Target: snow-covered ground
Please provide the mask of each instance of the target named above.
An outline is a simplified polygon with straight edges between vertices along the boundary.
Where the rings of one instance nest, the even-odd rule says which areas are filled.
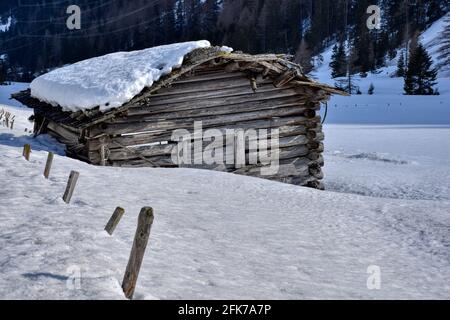
[[[361,78],[358,74],[354,78],[354,84],[360,88],[362,94],[348,97],[338,96],[333,96],[328,103],[328,114],[326,119],[327,123],[364,124],[425,124],[429,125],[436,124],[450,124],[450,74],[447,66],[440,66],[436,87],[441,94],[437,96],[407,96],[403,94],[404,78],[393,77],[397,68],[397,58],[387,62],[387,67],[381,69],[376,73],[369,73],[366,78]],[[432,57],[435,65],[439,64],[437,49],[440,42],[440,34],[443,29],[445,16],[436,22],[419,37]],[[329,66],[331,60],[332,46],[322,54],[323,61],[313,74],[314,78],[321,82],[334,85],[336,80],[331,78],[331,72]],[[369,96],[368,91],[370,84],[374,85],[374,94]]]
[[[408,199],[445,200],[450,201],[450,126],[384,125],[377,126],[345,125],[326,125],[324,129],[325,133],[325,182],[328,190],[365,195],[376,197]]]
[[[64,157],[58,147],[50,179],[46,181],[42,176],[47,150],[56,148],[44,135],[34,140],[23,131],[31,126],[26,119],[31,111],[9,107],[17,118],[14,131],[0,126],[0,174],[2,185],[0,189],[0,297],[16,299],[123,299],[120,286],[130,250],[140,207],[151,206],[155,209],[155,220],[135,295],[137,299],[265,298],[269,299],[328,298],[450,298],[450,218],[448,149],[442,146],[449,141],[450,128],[435,128],[327,126],[326,182],[331,188],[349,193],[313,190],[260,179],[210,171],[187,169],[129,169],[96,167]],[[67,205],[61,199],[70,170],[80,171],[80,178],[71,204]],[[123,206],[127,212],[111,238],[102,229],[116,206]],[[381,269],[381,289],[372,291],[367,288],[367,268],[374,265]],[[30,142],[34,149],[29,163],[21,157],[24,142]],[[79,270],[81,275],[81,289],[69,285]],[[374,197],[351,194],[357,190]]]

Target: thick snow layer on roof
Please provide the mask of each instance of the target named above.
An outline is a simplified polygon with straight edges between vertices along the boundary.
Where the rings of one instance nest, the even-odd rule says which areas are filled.
[[[118,52],[86,60],[54,70],[35,79],[31,84],[31,95],[40,100],[62,108],[69,111],[74,111],[93,108],[97,106],[103,111],[123,105],[141,92],[145,87],[149,87],[162,76],[170,73],[173,69],[181,66],[186,55],[197,48],[210,47],[210,43],[205,40],[165,45],[132,52]]]

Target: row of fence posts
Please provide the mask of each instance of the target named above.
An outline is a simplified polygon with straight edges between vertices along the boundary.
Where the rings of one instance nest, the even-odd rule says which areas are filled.
[[[122,283],[122,288],[126,298],[131,299],[133,298],[134,293],[138,277],[149,238],[152,224],[154,219],[153,210],[151,207],[143,207],[138,217],[138,222],[130,255]],[[76,171],[71,171],[63,197],[64,202],[69,204],[73,195],[80,174]],[[117,207],[105,227],[105,231],[112,236],[114,231],[119,223],[125,212],[124,208]],[[44,178],[49,179],[51,168],[55,154],[49,151],[44,171]],[[31,144],[25,144],[23,150],[23,157],[28,161],[30,160],[31,148]]]
[[[2,108],[0,111],[0,120],[3,125],[8,128],[13,129],[14,125],[15,117],[16,116],[7,111]]]

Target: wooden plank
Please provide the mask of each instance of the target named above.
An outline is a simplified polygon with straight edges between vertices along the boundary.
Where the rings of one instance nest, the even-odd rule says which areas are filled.
[[[31,149],[31,145],[29,144],[25,144],[23,148],[23,155],[26,160],[29,161],[30,157]]]
[[[125,211],[123,208],[119,207],[117,207],[114,212],[110,219],[105,227],[105,231],[110,235],[114,234],[113,233],[120,221],[125,212]]]
[[[109,150],[109,160],[114,161],[118,160],[133,159],[137,158],[136,152],[138,153],[145,157],[168,155],[172,154],[173,151],[177,144],[173,142],[167,144],[163,144],[150,146],[130,147],[135,152],[131,152],[122,145],[114,145],[114,141],[111,141],[108,148]],[[306,135],[296,135],[279,138],[279,147],[282,148],[290,147],[298,145],[304,145],[311,149],[316,149],[320,147],[319,141],[323,140],[323,134],[319,133],[314,140],[309,139]],[[102,157],[99,158],[98,154],[95,150],[90,152],[91,161],[95,163],[101,163]],[[248,143],[255,140],[246,138],[246,151],[248,148]],[[203,141],[203,148],[211,143],[210,141]],[[223,140],[224,148],[226,145],[226,140],[224,135]],[[271,139],[271,135],[269,133],[266,138]]]
[[[219,130],[224,134],[226,130],[245,129],[245,130],[252,129],[266,129],[270,131],[272,129],[279,129],[279,134],[280,138],[286,136],[301,135],[305,135],[308,130],[309,135],[317,135],[322,129],[322,124],[315,122],[319,119],[313,119],[309,122],[305,122],[305,117],[286,117],[267,120],[262,120],[242,122],[235,124],[229,124],[225,126],[214,126],[208,127]],[[129,135],[110,137],[109,149],[120,148],[123,146],[130,146],[165,141],[170,141],[172,137],[172,131],[153,131],[151,132]],[[97,139],[92,139],[87,142],[89,150],[97,150],[100,148],[101,142]],[[193,129],[189,127],[185,129]],[[314,134],[310,132],[316,132]]]
[[[274,175],[283,176],[298,175],[309,176],[311,175],[310,170],[311,167],[315,168],[316,166],[320,166],[320,164],[323,160],[323,157],[321,157],[315,161],[309,159],[305,157],[300,157],[295,159],[279,160],[279,171],[270,176],[276,176]],[[256,165],[248,165],[232,172],[242,174],[246,174],[250,175],[259,176],[262,168],[267,168],[271,165],[264,165],[260,164]]]
[[[178,144],[169,144],[165,145],[161,145],[149,147],[130,148],[136,152],[132,152],[126,148],[116,149],[111,149],[110,151],[109,160],[111,161],[131,159],[135,159],[139,158],[137,154],[138,153],[144,157],[164,156],[163,155],[170,157],[172,151],[176,146]],[[98,153],[90,153],[90,157],[91,161],[97,161],[98,157]]]
[[[111,139],[107,146],[110,152],[114,152],[114,149],[121,149],[125,146],[129,147],[132,146],[138,147],[140,145],[156,143],[163,141],[171,142],[172,136],[171,134],[165,132],[161,135],[156,135],[148,134],[124,136],[111,138]],[[319,141],[323,140],[323,133],[321,133],[316,129],[308,129],[302,126],[285,126],[279,128],[279,138],[282,144],[284,144],[285,138],[302,137],[306,137],[305,140],[312,141],[316,140]],[[102,144],[102,143],[96,140],[91,140],[89,143],[90,150],[97,151]],[[217,128],[217,130],[221,131],[224,137],[226,128]],[[267,138],[271,138],[271,131],[270,128],[267,132]],[[310,133],[314,133],[312,138]],[[301,140],[305,138],[297,138]],[[165,148],[163,144],[161,148]]]
[[[122,283],[122,288],[126,298],[132,299],[134,294],[135,289],[140,270],[143,260],[154,218],[153,209],[149,207],[142,208],[138,218],[138,222],[131,252]]]
[[[121,118],[117,118],[113,123],[124,123],[144,121],[148,121],[186,119],[197,119],[205,117],[229,115],[234,114],[241,114],[245,113],[263,111],[280,109],[281,108],[291,108],[297,110],[299,114],[307,115],[312,118],[316,114],[310,111],[313,109],[305,107],[305,105],[293,99],[281,99],[274,103],[268,103],[264,104],[256,103],[245,103],[238,105],[234,105],[222,106],[210,108],[194,109],[184,111],[157,113],[144,113],[137,115],[132,115]]]
[[[48,155],[44,171],[44,176],[47,180],[49,177],[49,176],[53,160],[54,156],[54,153],[52,152],[48,152]]]
[[[127,122],[128,121],[133,121],[133,116],[138,116],[142,118],[144,116],[152,116],[156,118],[164,118],[179,117],[177,114],[184,111],[187,115],[190,111],[194,115],[198,114],[202,115],[222,113],[221,114],[241,112],[269,109],[284,105],[289,106],[297,106],[305,108],[310,108],[310,106],[305,104],[307,101],[300,95],[296,95],[292,96],[288,95],[273,99],[255,100],[249,95],[249,99],[239,101],[235,103],[226,103],[214,101],[210,103],[196,103],[188,104],[183,102],[178,104],[167,106],[164,105],[156,106],[149,105],[136,108],[132,108],[127,111],[123,118],[117,117],[115,121]],[[318,110],[320,110],[320,106],[312,108]]]
[[[227,72],[217,72],[219,73],[200,75],[195,75],[181,78],[177,80],[177,84],[189,83],[202,82],[207,82],[226,79],[238,78],[247,77],[247,74],[244,72],[235,72],[231,73]]]
[[[257,92],[253,91],[249,79],[248,82],[246,86],[240,86],[236,88],[225,88],[221,89],[217,88],[208,91],[194,92],[187,94],[172,96],[163,96],[153,95],[149,97],[148,104],[149,106],[168,105],[184,102],[192,102],[200,100],[207,100],[229,98],[241,98],[248,96],[253,98],[266,96],[270,94],[274,95],[282,93],[289,94],[306,94],[302,87],[290,86],[283,88],[275,88],[272,84],[262,85],[259,86]]]
[[[139,159],[136,154],[128,152],[125,150],[118,149],[111,153],[110,158],[113,164],[121,166],[126,165],[128,163],[136,165],[139,163],[144,166],[152,166]],[[171,151],[164,155],[160,154],[155,154],[157,151],[150,149],[141,150],[141,155],[157,165],[164,167],[177,167],[176,163],[172,162],[171,157]],[[291,159],[306,156],[312,151],[305,145],[294,145],[296,146],[282,147],[278,150],[279,159]],[[246,163],[249,163],[249,158],[258,158],[258,151],[251,152],[250,153],[246,147]],[[230,153],[234,154],[234,150],[229,148],[224,151],[224,162],[228,154]],[[192,149],[191,160],[197,155]],[[178,145],[174,144],[169,146],[173,150]]]
[[[47,125],[47,129],[51,130],[60,136],[62,140],[66,141],[67,143],[74,144],[79,144],[79,135],[74,132],[69,130],[53,121],[50,120]]]
[[[205,93],[210,93],[211,91],[224,90],[234,90],[239,89],[246,90],[251,87],[248,78],[241,78],[235,79],[223,80],[219,82],[215,82],[207,81],[203,83],[184,83],[173,82],[169,87],[163,88],[152,94],[148,99],[167,97],[165,98],[170,98],[180,96],[186,96],[190,94]],[[271,79],[262,79],[256,82],[259,87],[265,86],[273,87]],[[289,86],[293,88],[296,86]]]
[[[73,195],[79,176],[79,172],[75,171],[71,171],[65,191],[63,197],[64,202],[69,203]]]
[[[223,95],[220,92],[215,96],[208,97],[204,98],[200,96],[197,98],[189,100],[184,100],[183,98],[175,99],[162,99],[158,101],[152,101],[152,99],[147,100],[144,106],[140,105],[133,105],[128,112],[129,115],[133,108],[144,108],[146,109],[158,106],[164,107],[167,112],[171,111],[172,106],[175,105],[179,108],[183,107],[185,108],[194,106],[197,108],[203,108],[223,106],[234,104],[241,104],[245,102],[261,102],[269,100],[274,101],[281,98],[288,97],[297,97],[299,102],[312,100],[311,98],[303,93],[300,89],[295,88],[293,89],[280,89],[268,90],[264,92],[239,92],[234,95]]]
[[[270,110],[266,110],[237,114],[217,116],[211,116],[188,119],[180,119],[139,122],[121,123],[104,123],[98,127],[92,128],[92,133],[94,136],[99,134],[116,135],[128,133],[134,133],[155,130],[192,129],[195,121],[202,121],[203,128],[222,126],[251,121],[293,116],[302,117],[304,122],[313,121],[316,119],[305,116],[295,108],[291,107],[286,107]]]

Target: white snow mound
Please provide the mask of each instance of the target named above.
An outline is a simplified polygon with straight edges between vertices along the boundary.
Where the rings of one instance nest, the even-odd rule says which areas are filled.
[[[35,79],[31,84],[31,96],[55,106],[60,105],[64,110],[73,111],[91,109],[97,106],[103,111],[120,106],[129,101],[145,88],[150,86],[162,76],[170,73],[173,69],[181,66],[186,55],[198,48],[211,47],[209,41],[201,40],[160,46],[132,52],[118,52],[86,60],[54,70]]]

